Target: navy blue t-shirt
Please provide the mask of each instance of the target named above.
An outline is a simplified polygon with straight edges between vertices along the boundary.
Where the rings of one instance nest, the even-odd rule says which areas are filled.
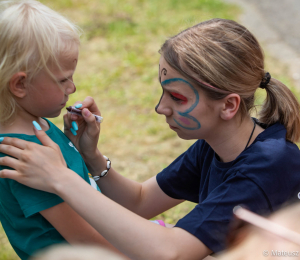
[[[229,223],[232,219],[234,206],[242,204],[246,206],[252,211],[259,213],[269,213],[277,209],[288,200],[295,198],[300,190],[300,151],[296,145],[286,140],[286,128],[277,122],[263,131],[250,146],[243,151],[234,161],[226,163],[220,162],[212,148],[203,140],[196,141],[186,152],[181,155],[170,165],[157,175],[158,186],[169,196],[178,199],[183,199],[197,203],[194,209],[177,223],[176,227],[182,228],[195,236],[214,252],[218,252],[225,249],[226,239]]]

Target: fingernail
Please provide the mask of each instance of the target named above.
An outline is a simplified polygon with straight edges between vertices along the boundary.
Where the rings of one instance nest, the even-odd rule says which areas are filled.
[[[39,124],[35,121],[32,122],[34,126],[37,130],[42,130],[42,129]]]
[[[76,131],[72,128],[70,130],[75,137],[77,135]]]
[[[0,137],[0,144],[4,139],[4,137]]]
[[[75,108],[81,108],[82,106],[82,104],[79,104],[75,105]]]
[[[72,127],[76,132],[78,130],[78,126],[76,122],[74,121],[72,121]]]

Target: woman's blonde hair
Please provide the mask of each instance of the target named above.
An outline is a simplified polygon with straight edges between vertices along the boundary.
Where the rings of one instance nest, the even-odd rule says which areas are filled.
[[[45,69],[51,74],[48,68],[49,61],[50,62],[60,68],[58,61],[59,55],[73,48],[74,45],[79,46],[80,42],[80,31],[78,27],[56,12],[37,1],[31,0],[24,0],[20,1],[2,1],[0,5],[0,123],[6,123],[13,118],[16,108],[16,103],[14,98],[9,89],[9,82],[14,74],[21,71],[26,73],[28,82],[30,82],[41,69]]]
[[[168,64],[196,85],[202,88],[210,99],[221,99],[230,93],[236,93],[240,95],[241,99],[239,110],[241,116],[248,115],[250,110],[254,105],[254,94],[256,90],[260,85],[265,76],[263,51],[255,37],[243,26],[231,20],[219,19],[212,19],[193,26],[170,38],[164,43],[159,52],[164,57]],[[300,140],[300,106],[297,100],[290,90],[282,83],[276,79],[272,78],[265,88],[267,92],[267,96],[259,115],[259,121],[268,125],[279,122],[285,126],[287,130],[286,139],[292,142],[296,142]],[[205,84],[201,83],[201,81],[214,87],[210,87]]]

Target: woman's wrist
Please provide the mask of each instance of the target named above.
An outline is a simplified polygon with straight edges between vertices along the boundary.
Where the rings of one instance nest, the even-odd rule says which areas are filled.
[[[91,163],[96,160],[97,160],[97,158],[101,156],[101,154],[99,150],[97,149],[93,152],[84,153],[82,152],[80,153],[86,164],[90,163],[91,161]]]
[[[98,149],[97,150],[94,155],[90,156],[84,157],[83,158],[90,172],[93,176],[96,175],[97,175],[107,168],[107,161],[105,158]]]
[[[59,180],[54,180],[52,186],[53,193],[59,196],[60,196],[64,193],[63,192],[68,185],[72,185],[71,182],[76,182],[82,180],[82,178],[77,174],[75,172],[68,168],[62,169],[64,170],[59,171]]]

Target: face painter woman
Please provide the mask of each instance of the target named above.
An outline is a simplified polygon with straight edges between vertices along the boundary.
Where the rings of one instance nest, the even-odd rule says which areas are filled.
[[[69,114],[65,115],[65,132],[80,152],[93,176],[97,181],[102,193],[97,192],[66,166],[58,146],[52,142],[42,130],[33,130],[43,145],[36,144],[13,138],[5,137],[0,146],[0,151],[12,156],[0,158],[0,164],[10,166],[13,170],[4,169],[0,173],[0,178],[9,178],[34,188],[57,194],[112,244],[131,259],[179,259],[183,260],[202,259],[210,254],[222,251],[226,246],[226,237],[234,206],[243,205],[257,214],[268,214],[279,208],[284,202],[297,197],[300,181],[300,151],[294,143],[300,140],[300,106],[292,92],[282,83],[271,77],[270,73],[264,70],[264,59],[263,52],[255,37],[243,26],[231,20],[214,19],[197,24],[166,40],[160,50],[159,79],[162,90],[162,95],[156,107],[156,112],[164,116],[172,131],[176,132],[181,139],[198,139],[190,148],[154,177],[141,184],[127,179],[110,167],[110,160],[97,149],[100,126],[93,114],[101,115],[92,98],[88,97],[81,104],[82,117]],[[185,200],[197,203],[194,209],[170,229],[161,221],[152,222],[148,220]],[[258,118],[251,118],[250,111],[254,106],[254,94],[259,87],[267,92],[266,99],[260,110]],[[78,122],[79,128],[77,135],[73,136],[70,131],[72,119]],[[79,142],[84,138],[85,142]]]

